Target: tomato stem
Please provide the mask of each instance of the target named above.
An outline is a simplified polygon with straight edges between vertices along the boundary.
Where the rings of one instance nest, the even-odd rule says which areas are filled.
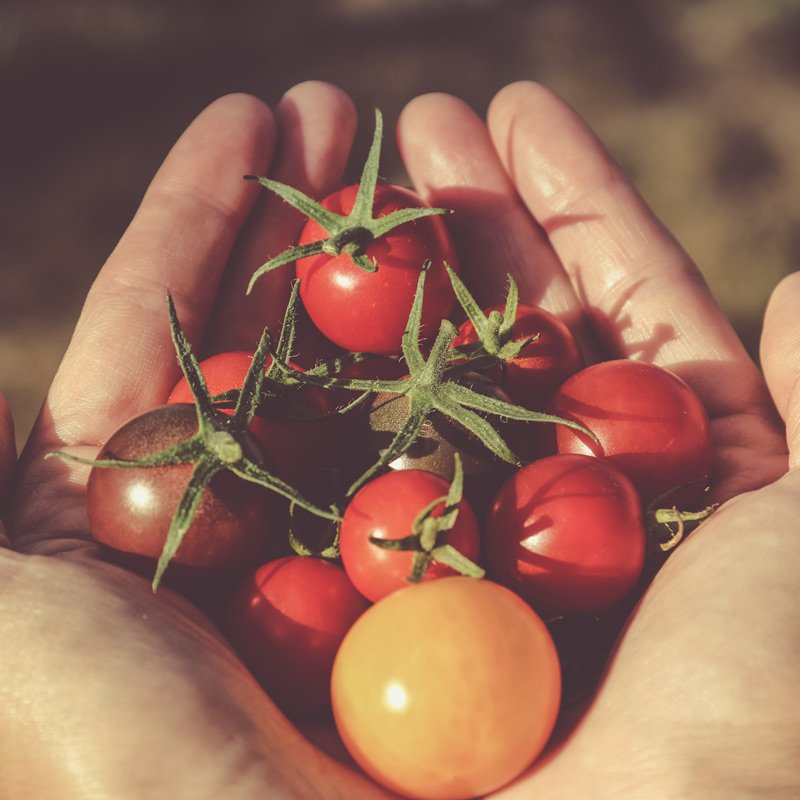
[[[366,255],[366,250],[371,242],[382,237],[399,226],[422,217],[452,213],[447,208],[413,207],[400,209],[379,217],[373,217],[383,130],[383,124],[381,112],[376,108],[374,132],[369,152],[363,168],[355,201],[349,214],[337,214],[296,188],[265,177],[246,175],[244,179],[256,181],[322,227],[328,236],[318,241],[288,248],[259,267],[252,276],[246,293],[251,292],[256,280],[264,274],[286,264],[306,257],[323,253],[333,256],[347,254],[358,267],[368,272],[375,272],[379,265]]]
[[[686,535],[714,512],[718,506],[710,505],[698,511],[683,511],[674,506],[654,509],[649,507],[646,516],[648,521],[647,530],[652,552],[660,554],[667,554],[673,550],[682,542]]]
[[[437,498],[426,505],[415,517],[410,534],[398,539],[390,539],[371,535],[369,542],[385,550],[406,551],[413,551],[412,569],[406,580],[413,583],[422,580],[431,562],[444,564],[460,574],[475,578],[482,578],[486,572],[446,541],[447,533],[455,526],[463,496],[463,467],[460,455],[457,452],[454,456],[454,475],[446,496]],[[439,515],[433,513],[443,505],[445,506]]]

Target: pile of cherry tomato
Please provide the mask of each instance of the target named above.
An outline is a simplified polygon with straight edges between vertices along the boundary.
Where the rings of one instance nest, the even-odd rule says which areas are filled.
[[[171,301],[166,306],[183,377],[164,404],[126,423],[104,444],[88,481],[88,512],[93,535],[110,557],[190,595],[217,621],[253,674],[278,705],[292,718],[330,714],[352,759],[375,780],[406,797],[465,798],[483,795],[511,781],[532,764],[550,739],[561,708],[590,689],[619,625],[692,514],[703,502],[712,456],[708,419],[699,399],[683,381],[664,368],[625,359],[585,365],[577,340],[560,320],[542,308],[520,303],[512,279],[504,303],[481,309],[462,280],[442,209],[431,209],[409,190],[376,181],[382,122],[377,114],[375,138],[360,181],[317,202],[264,177],[256,180],[310,216],[295,246],[273,257],[252,277],[294,264],[296,279],[281,331],[265,331],[256,352],[224,352],[198,362],[184,336]],[[658,525],[652,509],[664,507],[667,523]]]

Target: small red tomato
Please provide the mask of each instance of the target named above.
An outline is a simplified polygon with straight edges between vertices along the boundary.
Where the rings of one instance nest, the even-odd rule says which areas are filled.
[[[542,620],[514,593],[492,581],[456,576],[409,586],[391,594],[367,610],[347,633],[334,662],[331,689],[335,722],[345,745],[358,764],[373,778],[401,796],[434,800],[481,797],[513,780],[538,756],[552,732],[560,702],[560,667],[553,642]]]
[[[599,445],[579,432],[562,425],[554,426],[555,449],[561,453],[581,453],[604,457],[625,472],[637,487],[645,505],[679,486],[690,485],[665,499],[665,503],[682,506],[693,503],[704,493],[709,477],[713,456],[713,447],[708,416],[699,398],[683,380],[667,369],[647,363],[623,359],[595,364],[580,371],[567,380],[552,397],[547,409],[550,413],[581,423],[596,435]]]
[[[191,475],[193,463],[151,467],[93,467],[87,483],[87,506],[90,528],[95,539],[113,550],[157,560],[161,554],[171,522]],[[205,489],[197,512],[173,560],[173,564],[214,572],[246,568],[265,559],[271,536],[270,494],[260,486],[241,479],[228,471],[222,471],[213,478]],[[135,460],[187,440],[198,432],[197,414],[193,405],[176,404],[155,408],[128,421],[111,436],[98,455],[99,459]],[[247,456],[258,463],[263,459],[255,441],[247,438],[242,442]]]
[[[308,468],[309,463],[315,461],[328,462],[339,443],[331,419],[324,416],[335,410],[334,396],[323,388],[302,388],[290,395],[295,406],[316,419],[299,419],[286,416],[283,399],[275,401],[275,417],[254,415],[249,430],[259,441],[266,455],[280,474],[294,480]],[[245,351],[230,351],[211,356],[199,363],[211,397],[241,388],[252,361],[253,354]],[[193,397],[187,381],[182,377],[169,395],[167,403],[193,403]],[[271,361],[268,357],[265,368],[269,368]],[[232,413],[232,409],[220,409],[226,413]]]
[[[555,455],[530,463],[515,473],[499,490],[487,520],[483,545],[488,575],[496,581],[511,588],[543,614],[570,612],[595,612],[608,607],[624,597],[637,582],[644,563],[646,540],[640,501],[632,482],[609,461],[582,455]]]
[[[346,632],[370,604],[353,586],[342,569],[333,563],[314,557],[288,556],[264,564],[243,582],[228,604],[222,626],[243,661],[276,704],[289,714],[307,714],[325,709],[330,703],[330,676],[335,655]]]
[[[449,314],[456,300],[443,262],[458,270],[455,250],[445,225],[440,216],[426,216],[401,225],[369,243],[365,249],[367,257],[377,262],[377,272],[367,272],[356,265],[348,254],[333,256],[323,253],[298,260],[296,266],[301,298],[310,318],[324,335],[347,350],[389,355],[399,353],[421,269],[427,260],[431,261],[425,284],[422,317],[423,335],[432,336],[437,333],[440,321]],[[382,184],[377,186],[373,209],[373,216],[381,217],[403,208],[424,207],[424,203],[411,191],[398,186]],[[352,209],[358,189],[358,185],[350,185],[332,194],[321,201],[324,207],[340,214],[348,214]],[[328,238],[328,234],[316,221],[308,220],[298,241],[302,245]]]
[[[358,590],[370,600],[375,601],[400,588],[407,586],[412,569],[413,552],[388,550],[370,542],[370,537],[385,539],[400,539],[410,535],[416,518],[431,503],[447,495],[450,483],[438,475],[422,470],[407,469],[389,472],[365,484],[354,496],[346,509],[341,523],[339,544],[342,562],[349,577]],[[466,500],[462,499],[458,507],[458,515],[453,527],[440,535],[439,544],[447,543],[473,562],[477,560],[479,548],[479,531],[474,512]],[[432,560],[424,574],[423,581],[455,574],[453,568]],[[443,502],[434,509],[433,516],[440,516],[444,507]]]
[[[535,335],[536,339],[525,346],[517,356],[508,360],[499,369],[491,371],[496,380],[508,393],[511,401],[531,410],[541,410],[546,402],[564,380],[584,366],[583,357],[578,342],[566,324],[551,313],[540,307],[521,304],[517,308],[516,319],[511,331],[510,341],[519,341]],[[474,343],[479,339],[471,321],[467,320],[460,326],[458,335],[452,344],[456,347]],[[504,306],[494,306],[483,311],[487,317],[494,311],[502,314]]]

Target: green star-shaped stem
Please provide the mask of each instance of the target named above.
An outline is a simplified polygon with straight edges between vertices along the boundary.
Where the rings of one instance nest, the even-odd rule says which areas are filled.
[[[293,187],[268,178],[250,175],[244,177],[249,180],[255,180],[321,226],[329,235],[325,238],[311,243],[290,247],[258,268],[252,276],[247,290],[248,295],[260,276],[283,265],[306,257],[323,253],[333,256],[348,254],[357,266],[369,272],[375,272],[379,266],[365,254],[368,245],[400,225],[422,217],[451,213],[448,209],[424,207],[400,209],[381,217],[373,217],[375,193],[378,181],[378,172],[383,125],[380,111],[375,109],[375,130],[368,157],[364,165],[354,205],[349,214],[339,214],[328,209],[312,198]]]
[[[460,574],[476,578],[484,577],[485,571],[444,540],[456,523],[463,494],[463,469],[460,456],[456,453],[454,476],[446,495],[434,500],[419,512],[412,524],[412,532],[402,538],[391,539],[372,536],[369,541],[374,545],[387,550],[413,552],[412,570],[408,578],[409,583],[421,581],[432,561],[449,566]],[[433,511],[444,502],[442,515],[433,516]]]
[[[450,266],[445,264],[456,297],[476,332],[477,340],[474,344],[453,348],[450,359],[457,361],[464,358],[475,359],[483,356],[492,361],[508,361],[518,357],[523,349],[538,338],[538,334],[517,340],[512,339],[512,330],[516,320],[518,304],[518,288],[512,276],[508,275],[508,289],[503,313],[493,310],[487,315],[477,302],[464,283]]]
[[[244,453],[241,442],[260,402],[265,375],[265,362],[270,353],[271,342],[268,329],[264,329],[231,416],[215,408],[198,362],[179,323],[172,298],[168,292],[167,299],[171,334],[180,365],[194,398],[199,430],[189,439],[139,459],[126,460],[112,459],[87,460],[60,452],[50,454],[87,464],[95,468],[138,468],[193,463],[193,471],[172,519],[162,551],[157,564],[152,586],[156,590],[168,565],[178,550],[192,522],[206,488],[215,475],[224,470],[230,471],[242,479],[259,485],[286,498],[292,503],[318,516],[335,521],[341,519],[334,509],[321,509],[306,499],[293,487],[275,476]]]
[[[423,269],[419,277],[414,299],[402,341],[402,351],[409,373],[408,378],[397,380],[369,380],[314,376],[298,372],[285,362],[275,359],[282,368],[295,374],[299,381],[335,388],[344,388],[364,392],[382,392],[408,396],[408,412],[406,418],[389,445],[378,458],[350,487],[347,494],[351,495],[373,476],[409,449],[416,439],[427,417],[434,411],[438,411],[475,435],[485,447],[502,460],[517,466],[523,464],[495,428],[481,413],[515,420],[564,424],[596,440],[593,434],[580,424],[556,416],[529,410],[475,391],[451,378],[447,369],[452,356],[452,342],[458,332],[450,320],[442,320],[438,333],[426,359],[420,345],[421,320],[424,284],[427,270]]]

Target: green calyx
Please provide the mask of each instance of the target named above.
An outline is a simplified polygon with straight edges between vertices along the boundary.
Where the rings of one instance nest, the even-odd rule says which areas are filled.
[[[407,579],[411,583],[421,581],[432,562],[443,564],[463,575],[475,578],[482,578],[486,572],[482,568],[470,560],[454,547],[446,542],[446,536],[456,523],[463,494],[463,469],[460,457],[455,454],[455,474],[446,496],[438,498],[421,510],[413,522],[411,534],[398,539],[388,539],[372,536],[369,541],[374,545],[387,550],[413,552],[412,569]],[[444,503],[444,508],[440,515],[434,516],[433,512]]]
[[[516,320],[518,304],[518,288],[512,276],[508,276],[509,286],[503,312],[493,310],[487,316],[461,279],[449,265],[445,265],[455,294],[468,319],[472,323],[478,340],[475,344],[454,348],[452,358],[456,360],[465,356],[473,359],[483,356],[499,361],[509,361],[517,358],[525,347],[538,338],[538,334],[518,340],[512,339],[512,330]]]
[[[307,387],[307,383],[300,381],[293,372],[289,372],[280,365],[288,362],[293,352],[296,332],[297,305],[299,301],[299,280],[294,280],[282,323],[277,344],[271,354],[274,358],[265,369],[260,388],[257,393],[246,399],[246,403],[256,412],[275,418],[306,419],[318,419],[329,414],[316,414],[304,408],[303,402],[293,403],[293,394]],[[307,375],[323,378],[340,373],[345,367],[375,357],[369,353],[352,352],[317,364],[306,372]],[[235,407],[245,389],[233,389],[212,397],[213,406],[220,408]],[[356,398],[344,408],[331,413],[345,413],[365,399],[366,394]],[[269,349],[269,340],[265,344]]]
[[[188,531],[206,488],[215,475],[224,470],[232,472],[240,478],[259,485],[286,498],[293,504],[319,517],[338,522],[340,517],[335,508],[323,509],[310,502],[293,487],[275,476],[245,453],[242,442],[262,397],[266,360],[270,353],[271,342],[268,330],[264,330],[241,389],[237,394],[233,413],[228,415],[216,408],[207,388],[200,366],[180,325],[172,298],[168,293],[167,298],[171,335],[180,365],[194,398],[198,422],[198,433],[185,441],[138,459],[127,460],[111,459],[84,459],[60,452],[48,454],[90,465],[94,468],[143,468],[191,463],[195,466],[171,522],[152,582],[153,591],[157,589],[165,571]]]
[[[383,128],[381,112],[375,109],[375,131],[367,159],[364,165],[354,205],[349,214],[339,214],[328,209],[307,195],[293,187],[265,177],[247,175],[244,179],[256,181],[322,227],[328,233],[328,237],[311,243],[290,247],[268,261],[257,269],[251,278],[247,291],[248,295],[260,276],[283,265],[306,257],[323,253],[333,256],[348,254],[356,265],[367,272],[375,272],[379,265],[365,254],[369,244],[400,225],[423,217],[451,213],[445,208],[404,208],[380,217],[373,216],[375,194],[378,181],[378,171]]]
[[[402,353],[409,373],[407,378],[398,380],[368,380],[325,377],[298,372],[284,361],[274,357],[275,362],[301,382],[333,388],[342,388],[368,393],[382,392],[406,396],[408,400],[407,417],[388,446],[373,464],[348,488],[348,497],[375,475],[405,453],[415,441],[426,419],[434,412],[439,412],[461,426],[472,434],[499,459],[516,466],[523,464],[484,414],[518,421],[559,423],[572,427],[596,441],[596,437],[582,425],[556,416],[529,410],[474,390],[456,380],[464,371],[464,364],[451,365],[453,358],[452,344],[457,332],[455,326],[448,320],[441,321],[439,330],[427,357],[423,354],[420,343],[422,309],[424,285],[427,269],[423,269],[420,274],[407,325],[402,340]]]

